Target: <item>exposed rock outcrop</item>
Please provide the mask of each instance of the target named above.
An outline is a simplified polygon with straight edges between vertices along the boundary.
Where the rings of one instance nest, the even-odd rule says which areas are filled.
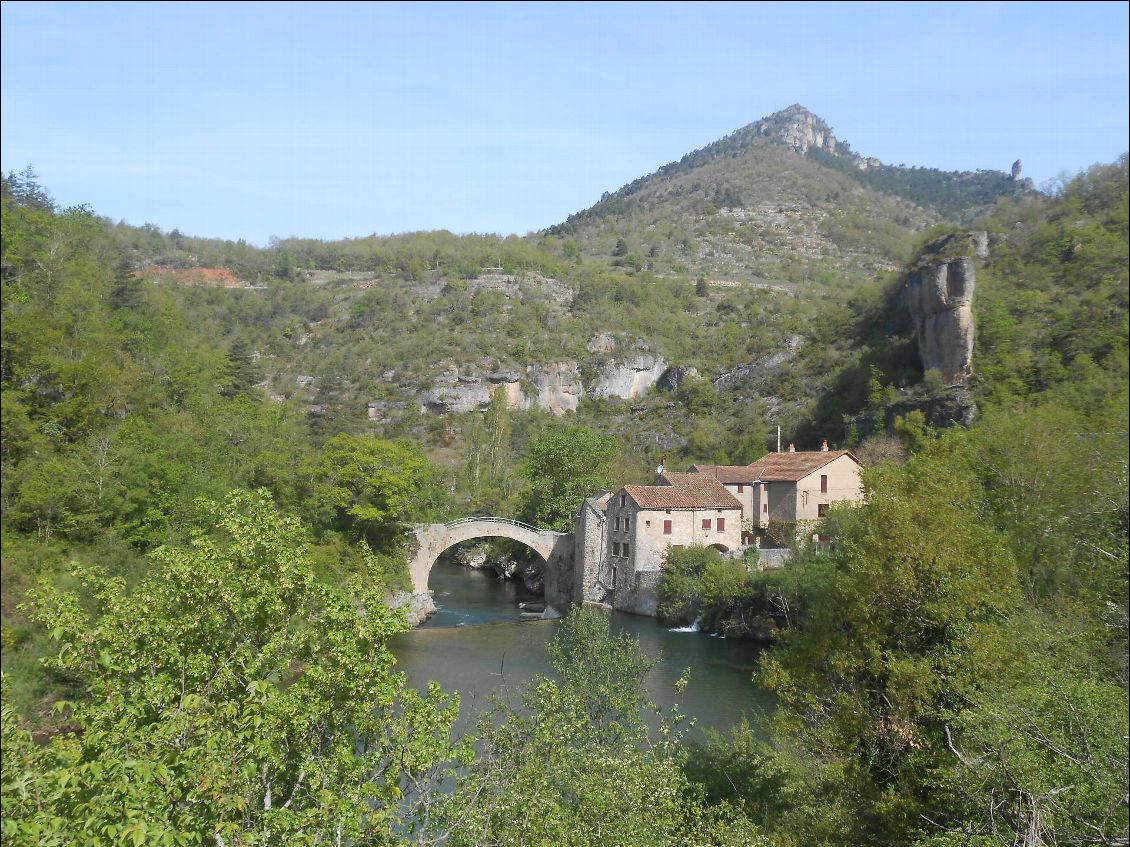
[[[837,141],[830,127],[821,119],[797,103],[787,108],[753,124],[750,128],[754,134],[765,136],[803,155],[813,148],[818,148],[831,152],[835,151]]]
[[[616,343],[615,336],[609,332],[604,332],[593,336],[586,345],[586,349],[591,353],[612,353],[616,347]]]
[[[405,607],[409,624],[413,627],[417,627],[438,611],[432,598],[430,591],[412,592],[398,590],[387,597],[386,601],[389,607],[393,609]]]
[[[654,386],[667,368],[667,363],[661,358],[649,355],[641,355],[620,364],[613,360],[608,362],[603,369],[599,380],[593,391],[594,397],[617,397],[623,399],[633,399],[643,396]]]
[[[860,438],[867,438],[882,432],[893,433],[896,419],[906,416],[913,411],[922,411],[927,426],[937,429],[945,429],[955,425],[970,426],[979,418],[979,409],[971,392],[965,386],[955,385],[947,389],[944,393],[928,398],[903,397],[887,407],[878,414],[869,412],[852,417],[848,422],[848,428],[853,429]]]
[[[975,285],[975,258],[988,256],[988,235],[982,231],[949,236],[928,246],[920,259],[917,267],[908,277],[904,296],[913,325],[924,370],[938,370],[947,384],[964,384],[972,372],[974,329],[972,307]]]
[[[699,372],[695,367],[673,366],[664,371],[657,381],[656,386],[659,390],[670,392],[677,391],[680,386],[688,379],[698,378]]]
[[[528,408],[530,404],[522,391],[518,374],[514,372],[462,374],[453,366],[435,378],[432,389],[424,393],[420,399],[420,410],[440,414],[459,413],[485,409],[489,406],[493,393],[501,387],[511,408]]]
[[[544,365],[532,365],[527,368],[528,377],[537,390],[537,402],[540,407],[557,415],[576,410],[584,391],[577,362],[563,361]]]
[[[763,357],[752,363],[740,365],[730,371],[724,372],[713,378],[713,385],[718,389],[727,389],[739,384],[759,385],[773,372],[794,358],[803,345],[805,340],[803,336],[794,334],[787,338],[781,348]]]
[[[452,557],[455,563],[459,566],[475,570],[479,570],[489,567],[487,544],[481,544],[463,545],[456,548]]]

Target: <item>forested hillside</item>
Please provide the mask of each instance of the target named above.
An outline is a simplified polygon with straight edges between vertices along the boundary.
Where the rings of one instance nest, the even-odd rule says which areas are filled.
[[[2,255],[4,830],[5,843],[255,843],[335,837],[356,843],[771,844],[1126,844],[1128,262],[1127,159],[1090,169],[1048,196],[1010,190],[968,225],[988,231],[990,252],[977,266],[975,377],[962,390],[980,406],[980,422],[939,431],[912,410],[955,391],[923,371],[896,296],[919,249],[957,225],[938,208],[917,206],[757,136],[738,156],[708,155],[607,201],[602,211],[529,238],[420,233],[329,242],[288,239],[262,248],[107,221],[88,208],[58,209],[30,171],[4,178]],[[739,731],[691,748],[676,730],[652,744],[638,715],[647,663],[588,614],[571,619],[553,648],[559,680],[531,688],[525,713],[504,712],[474,748],[449,742],[453,703],[437,691],[417,696],[393,672],[386,639],[405,624],[381,600],[405,581],[403,525],[481,509],[551,523],[569,515],[549,483],[642,481],[658,460],[748,462],[764,451],[775,425],[807,447],[820,436],[856,447],[871,465],[867,505],[833,513],[823,531],[835,543],[771,574],[688,568],[688,579],[710,578],[719,617],[744,610],[770,618],[782,634],[758,673],[781,701],[769,729]],[[534,398],[545,366],[570,361],[587,387],[635,357],[659,358],[679,378],[627,399],[586,389],[563,417],[495,391],[466,412],[444,407],[436,385],[512,385]],[[868,437],[852,423],[911,408]]]

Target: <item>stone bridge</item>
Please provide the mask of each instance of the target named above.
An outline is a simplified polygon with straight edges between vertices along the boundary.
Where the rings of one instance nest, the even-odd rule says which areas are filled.
[[[514,520],[495,517],[469,517],[444,524],[417,524],[413,529],[414,544],[411,551],[409,566],[414,591],[426,593],[431,569],[440,555],[449,548],[459,543],[475,539],[498,537],[510,539],[523,544],[538,554],[545,563],[545,602],[562,612],[570,603],[573,585],[575,534],[540,529]]]

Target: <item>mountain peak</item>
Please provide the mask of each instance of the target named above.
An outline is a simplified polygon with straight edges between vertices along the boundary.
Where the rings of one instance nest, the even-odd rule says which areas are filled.
[[[749,136],[761,136],[803,155],[815,147],[834,153],[837,141],[831,128],[827,123],[800,104],[794,104],[744,128],[738,133]]]

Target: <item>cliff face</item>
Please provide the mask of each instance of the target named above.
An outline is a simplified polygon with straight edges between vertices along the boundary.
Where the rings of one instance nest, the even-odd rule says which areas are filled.
[[[797,103],[787,108],[749,126],[744,129],[752,135],[764,136],[802,155],[806,154],[810,149],[816,148],[831,152],[835,151],[837,140],[830,127],[821,119]]]
[[[600,378],[592,393],[597,397],[614,397],[622,399],[635,399],[648,393],[668,368],[664,359],[648,355],[642,355],[622,363],[610,361],[605,365]]]
[[[924,370],[938,370],[947,384],[964,384],[973,371],[974,324],[972,306],[975,287],[975,258],[988,256],[988,240],[985,232],[971,232],[948,237],[929,246],[920,259],[917,268],[909,275],[904,296],[913,325]]]

